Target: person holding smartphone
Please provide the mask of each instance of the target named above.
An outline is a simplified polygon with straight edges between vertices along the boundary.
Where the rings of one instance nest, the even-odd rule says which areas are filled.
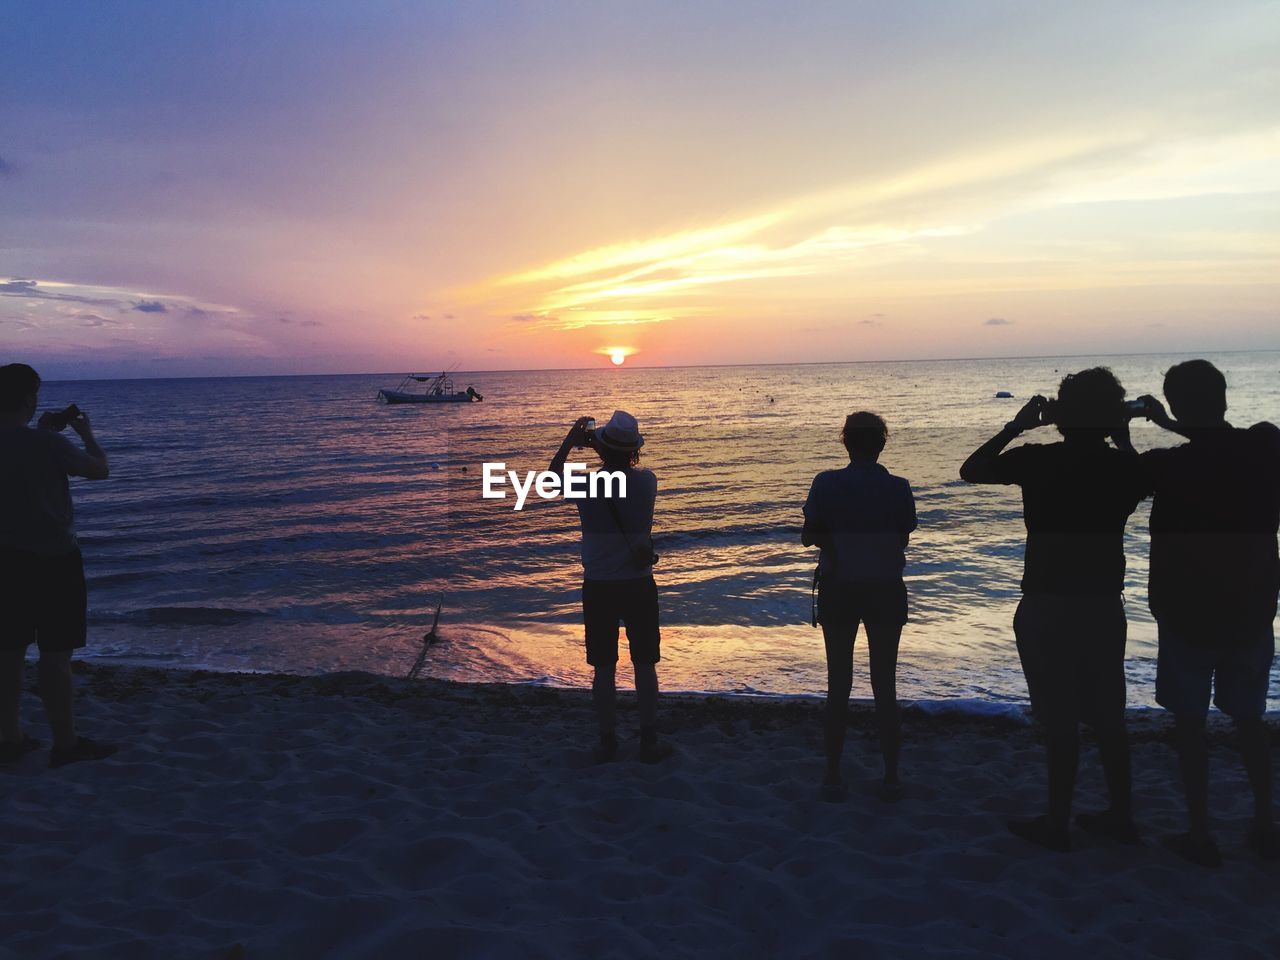
[[[1021,488],[1026,535],[1022,596],[1012,625],[1033,711],[1045,734],[1048,775],[1048,808],[1045,816],[1007,822],[1012,833],[1054,851],[1069,851],[1072,802],[1080,752],[1079,726],[1083,721],[1096,732],[1110,798],[1108,810],[1081,814],[1075,821],[1086,831],[1123,843],[1139,841],[1132,810],[1130,753],[1125,723],[1126,685],[1124,668],[1127,625],[1122,596],[1125,578],[1124,531],[1128,518],[1147,493],[1137,455],[1129,442],[1125,390],[1109,369],[1092,368],[1064,377],[1055,400],[1034,396],[1002,430],[972,453],[960,470],[961,479],[972,483],[1016,485]],[[1054,424],[1063,438],[1058,442],[1005,448],[1023,433]]]
[[[1274,817],[1270,734],[1264,721],[1275,647],[1274,632],[1280,576],[1277,531],[1280,527],[1280,428],[1268,421],[1237,428],[1227,421],[1226,377],[1211,362],[1195,358],[1169,368],[1162,386],[1173,416],[1155,396],[1143,397],[1149,418],[1160,427],[1187,438],[1184,444],[1145,452],[1140,457],[1153,490],[1149,603],[1158,628],[1157,702],[1173,714],[1190,829],[1166,841],[1176,853],[1202,866],[1217,866],[1222,860],[1211,830],[1206,722],[1211,699],[1236,727],[1239,752],[1253,793],[1254,814],[1245,840],[1263,860],[1280,860],[1280,833]]]
[[[618,409],[604,427],[597,430],[589,416],[577,420],[552,459],[549,470],[560,475],[573,448],[590,448],[598,457],[603,470],[622,473],[625,478],[625,497],[603,495],[575,498],[581,526],[582,597],[587,663],[593,667],[593,699],[599,727],[599,743],[595,753],[596,762],[612,762],[619,752],[616,731],[616,671],[620,623],[625,624],[640,716],[640,761],[655,764],[670,753],[670,746],[658,740],[656,719],[658,691],[656,666],[660,659],[659,601],[652,568],[656,561],[651,536],[658,480],[652,471],[638,467],[644,440],[634,416]]]
[[[20,706],[27,647],[37,643],[39,692],[54,738],[48,765],[53,767],[111,756],[117,748],[77,734],[71,665],[72,652],[86,645],[86,589],[83,563],[76,536],[68,477],[77,476],[97,481],[108,478],[107,456],[95,439],[88,416],[74,407],[62,412],[42,414],[36,429],[29,426],[37,407],[40,377],[29,365],[14,363],[0,367],[0,763],[16,763],[41,744],[22,732]],[[60,433],[68,425],[83,439],[83,450]]]

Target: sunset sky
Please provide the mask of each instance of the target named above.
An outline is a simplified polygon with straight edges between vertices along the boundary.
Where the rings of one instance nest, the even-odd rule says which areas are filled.
[[[638,365],[1280,348],[1280,3],[626,3],[468,3],[23,4],[9,7],[0,39],[0,361],[27,360],[49,377],[392,371],[458,364],[469,370],[608,365],[612,347]]]

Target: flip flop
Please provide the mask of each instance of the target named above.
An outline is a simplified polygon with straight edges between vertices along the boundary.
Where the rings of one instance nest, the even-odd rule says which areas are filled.
[[[1014,835],[1031,843],[1056,852],[1067,853],[1071,852],[1073,847],[1069,831],[1054,829],[1045,815],[1031,819],[1020,820],[1014,819],[1006,821],[1007,828]]]
[[[1221,866],[1222,860],[1220,853],[1212,838],[1197,839],[1188,833],[1168,837],[1162,842],[1166,847],[1179,856],[1188,861],[1203,867],[1214,868]]]
[[[639,752],[639,759],[641,763],[650,764],[657,764],[671,756],[673,752],[673,746],[664,740],[650,743],[642,743]]]
[[[593,751],[592,756],[594,764],[602,764],[611,762],[616,759],[618,751],[618,742],[615,735],[610,734],[601,737],[599,742]]]
[[[900,782],[893,783],[881,783],[877,789],[877,795],[882,802],[889,803],[897,803],[903,800],[905,796],[905,788]]]
[[[1263,860],[1271,861],[1280,860],[1280,829],[1273,825],[1268,828],[1262,828],[1254,825],[1248,830],[1247,843],[1250,849]]]
[[[849,794],[849,788],[846,782],[841,781],[836,783],[822,783],[820,787],[820,797],[824,802],[833,803],[837,803],[842,802],[848,798]]]
[[[72,747],[62,750],[53,749],[50,753],[49,768],[57,768],[76,762],[101,760],[113,755],[120,749],[114,744],[109,744],[96,741],[80,735]]]
[[[25,734],[21,741],[0,743],[0,765],[8,765],[17,763],[28,754],[42,747],[42,742],[35,738]]]
[[[1122,845],[1141,845],[1141,839],[1138,829],[1133,820],[1119,817],[1109,809],[1104,811],[1079,813],[1074,821],[1081,829],[1095,837],[1109,840]]]

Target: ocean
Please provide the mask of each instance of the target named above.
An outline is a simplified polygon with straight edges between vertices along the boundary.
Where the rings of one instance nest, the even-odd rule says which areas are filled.
[[[379,388],[397,386],[401,374],[337,376],[50,382],[41,391],[41,410],[76,403],[90,413],[113,470],[108,482],[72,481],[90,592],[90,657],[96,660],[238,670],[311,673],[353,669],[402,676],[412,664],[441,597],[440,642],[429,651],[424,674],[458,680],[580,685],[589,681],[581,641],[576,511],[571,504],[530,499],[524,510],[481,497],[481,463],[499,461],[518,471],[543,469],[574,418],[589,414],[603,423],[617,407],[636,414],[646,437],[642,462],[660,478],[655,524],[663,629],[663,689],[739,694],[816,695],[826,686],[821,636],[810,624],[810,585],[817,552],[799,545],[800,508],[815,472],[847,463],[838,438],[844,415],[860,408],[881,413],[892,433],[881,463],[912,481],[920,525],[909,547],[906,573],[913,611],[902,640],[898,690],[902,698],[996,707],[1026,700],[1010,626],[1018,597],[1024,532],[1017,488],[969,486],[958,479],[959,464],[1033,393],[1051,394],[1063,374],[1097,364],[1112,368],[1132,396],[1159,392],[1163,371],[1185,357],[1152,355],[722,367],[458,373],[458,386],[473,384],[486,400],[475,404],[384,406],[374,399]],[[1132,516],[1127,533],[1130,703],[1152,705],[1156,634],[1147,606],[1147,504]],[[1280,352],[1208,355],[1228,375],[1231,420],[1239,425],[1280,417]],[[1140,420],[1132,432],[1140,450],[1177,439]],[[862,640],[856,655],[855,696],[868,696]],[[1030,438],[1043,443],[1057,436],[1047,427]]]

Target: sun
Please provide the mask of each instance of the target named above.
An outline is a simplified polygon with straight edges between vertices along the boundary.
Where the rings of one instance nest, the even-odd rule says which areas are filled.
[[[634,348],[627,346],[604,346],[599,348],[594,352],[608,358],[612,365],[617,366],[623,365],[629,357],[637,352]]]

